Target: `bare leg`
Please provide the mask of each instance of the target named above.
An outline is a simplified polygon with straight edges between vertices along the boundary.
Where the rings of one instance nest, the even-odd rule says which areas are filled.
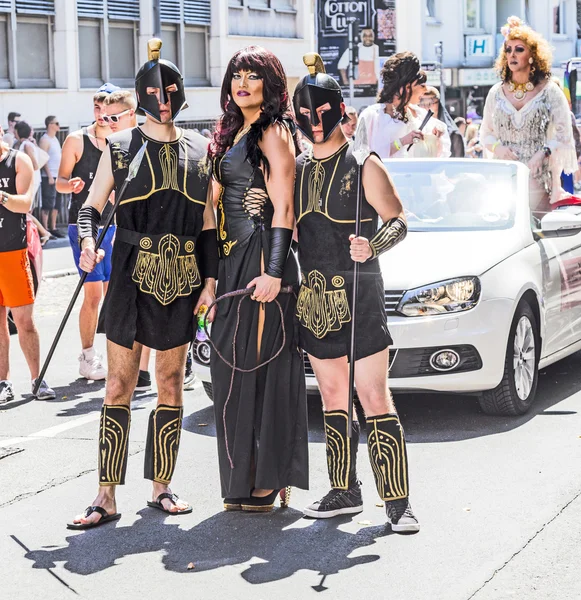
[[[42,209],[41,212],[41,220],[42,224],[45,229],[48,229],[48,211],[44,209]]]
[[[107,344],[108,374],[104,404],[116,406],[120,405],[129,407],[138,376],[139,362],[142,349],[141,344],[135,342],[131,351],[108,340]],[[98,494],[92,504],[101,507],[106,510],[108,514],[116,513],[115,485],[100,485]],[[92,513],[87,519],[82,515],[77,515],[73,521],[75,523],[94,523],[100,520],[101,516],[97,513]]]
[[[58,212],[57,209],[52,209],[50,215],[50,227],[51,231],[56,229],[56,224]]]
[[[4,306],[0,306],[0,380],[8,380],[10,375],[9,368],[9,349],[10,339],[7,321],[7,310]]]
[[[79,317],[79,326],[82,348],[84,350],[92,348],[97,327],[98,313],[99,306],[103,293],[103,283],[98,281],[96,282],[88,282],[83,285],[84,295],[83,303],[80,310]]]
[[[180,408],[183,404],[183,382],[185,371],[186,356],[189,344],[165,351],[157,351],[156,356],[155,373],[158,390],[158,406],[163,405]],[[167,499],[162,499],[162,504],[168,511],[175,512],[189,508],[189,503],[179,499],[175,505]],[[153,481],[153,502],[163,493],[171,493],[169,485]]]
[[[11,308],[13,317],[18,330],[19,343],[26,359],[31,375],[31,379],[37,379],[40,369],[40,353],[39,336],[33,318],[33,312],[34,304],[24,306]]]

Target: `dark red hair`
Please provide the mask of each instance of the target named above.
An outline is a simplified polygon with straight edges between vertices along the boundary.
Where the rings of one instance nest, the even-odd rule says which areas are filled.
[[[290,102],[285,71],[279,59],[271,52],[259,46],[249,46],[236,52],[229,62],[222,84],[220,102],[223,113],[217,125],[209,151],[211,157],[220,157],[232,146],[235,136],[244,123],[243,113],[232,98],[231,87],[233,76],[240,71],[254,71],[263,81],[263,100],[260,116],[252,126],[247,138],[248,158],[255,168],[262,164],[267,176],[269,169],[268,160],[263,155],[258,145],[264,131],[275,122],[291,124],[294,134],[294,121],[290,108]]]

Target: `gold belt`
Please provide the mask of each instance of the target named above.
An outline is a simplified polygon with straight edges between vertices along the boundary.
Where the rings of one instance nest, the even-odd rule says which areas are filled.
[[[316,270],[312,270],[308,275],[307,281],[303,280],[297,300],[297,315],[301,324],[319,339],[324,338],[329,332],[341,330],[343,324],[351,321],[351,316],[343,276],[334,276],[331,281],[332,286],[339,289],[327,290],[327,282],[323,274]]]
[[[195,238],[179,236],[172,234],[150,235],[118,228],[116,239],[139,247],[139,251],[131,279],[139,285],[140,291],[154,296],[164,306],[173,302],[176,298],[188,296],[201,285],[201,279],[195,255]]]

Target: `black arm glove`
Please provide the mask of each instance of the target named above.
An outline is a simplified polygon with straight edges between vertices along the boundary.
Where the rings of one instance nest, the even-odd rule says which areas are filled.
[[[200,268],[200,272],[202,279],[212,278],[217,279],[218,277],[219,253],[216,229],[208,229],[202,231],[197,238],[197,245]]]
[[[97,240],[99,227],[101,219],[101,214],[95,207],[88,205],[83,205],[78,213],[77,225],[78,229],[78,241],[80,248],[83,239],[90,237],[96,242]]]
[[[384,223],[369,242],[372,252],[371,260],[377,258],[379,255],[393,247],[403,240],[407,234],[407,224],[402,218],[396,217]]]
[[[270,248],[270,253],[269,264],[265,271],[269,276],[282,279],[285,265],[290,250],[293,233],[293,229],[274,227],[271,229]]]

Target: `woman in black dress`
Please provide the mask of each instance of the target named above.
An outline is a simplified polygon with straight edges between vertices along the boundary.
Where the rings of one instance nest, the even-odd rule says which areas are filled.
[[[218,295],[253,286],[252,296],[220,302],[212,330],[214,343],[225,359],[232,363],[234,337],[236,351],[235,364],[242,369],[251,369],[273,357],[285,343],[279,355],[260,369],[245,373],[233,370],[214,352],[211,365],[222,494],[225,509],[267,512],[272,509],[277,494],[288,486],[308,488],[308,449],[305,382],[303,361],[295,335],[295,295],[281,292],[281,285],[298,287],[298,264],[290,249],[294,224],[293,199],[295,164],[294,124],[290,111],[285,72],[279,60],[270,52],[260,47],[251,46],[236,53],[228,65],[221,91],[222,114],[210,149],[215,177],[221,188],[218,203],[218,236],[221,249]],[[284,317],[283,322],[275,298],[280,304]]]

